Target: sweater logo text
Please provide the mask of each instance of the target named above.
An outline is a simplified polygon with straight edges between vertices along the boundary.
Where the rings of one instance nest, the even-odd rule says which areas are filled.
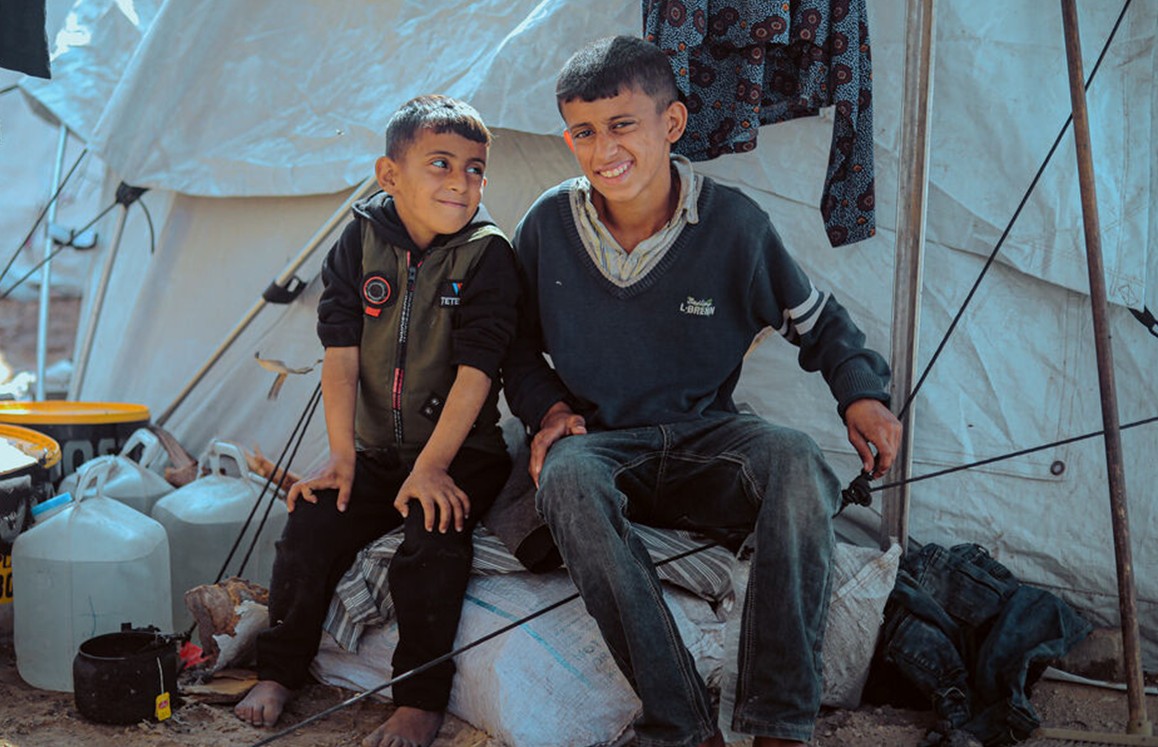
[[[682,313],[695,316],[710,316],[714,315],[716,310],[713,299],[706,299],[700,300],[688,295],[685,301],[681,303],[679,309]]]
[[[439,307],[455,307],[461,304],[461,296],[465,283],[461,280],[446,280],[441,285],[437,302]]]

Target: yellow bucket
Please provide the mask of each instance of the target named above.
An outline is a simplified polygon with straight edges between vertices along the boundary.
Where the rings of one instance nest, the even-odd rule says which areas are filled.
[[[42,402],[0,402],[0,422],[35,430],[55,440],[59,445],[59,460],[51,471],[52,484],[57,485],[63,477],[76,471],[81,464],[97,456],[117,453],[135,430],[148,424],[150,417],[148,407],[137,404],[51,400]]]

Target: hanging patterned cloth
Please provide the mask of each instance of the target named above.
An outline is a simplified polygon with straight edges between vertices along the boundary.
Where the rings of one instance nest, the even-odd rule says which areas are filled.
[[[875,234],[872,122],[871,57],[864,0],[785,0],[771,3],[752,0],[643,0],[644,36],[668,54],[690,114],[686,133],[673,149],[695,161],[709,160],[722,154],[752,151],[756,146],[759,126],[817,114],[822,107],[835,106],[832,145],[820,208],[831,245],[840,246],[865,239]]]
[[[51,78],[47,38],[45,29],[46,21],[46,4],[44,0],[0,0],[0,67],[42,78]]]

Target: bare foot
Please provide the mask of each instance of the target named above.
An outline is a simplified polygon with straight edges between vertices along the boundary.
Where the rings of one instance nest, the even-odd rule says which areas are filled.
[[[241,720],[258,727],[271,727],[276,724],[286,704],[292,695],[292,690],[273,680],[260,680],[235,707],[235,713]]]
[[[429,711],[401,705],[390,718],[362,741],[362,747],[430,747],[438,733],[444,720],[444,713],[440,711]]]
[[[714,735],[700,744],[699,747],[725,747],[725,743],[722,736],[721,732],[717,731]]]

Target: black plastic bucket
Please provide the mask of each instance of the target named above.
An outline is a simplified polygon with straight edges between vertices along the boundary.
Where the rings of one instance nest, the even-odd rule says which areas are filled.
[[[33,429],[51,437],[59,444],[60,459],[49,475],[53,485],[58,487],[63,477],[77,471],[80,465],[97,456],[117,454],[134,431],[148,424],[150,415],[147,407],[138,404],[52,400],[41,402],[0,402],[0,423],[8,423]]]
[[[177,706],[177,643],[173,638],[148,631],[128,630],[94,637],[82,643],[73,663],[74,696],[77,709],[86,718],[100,723],[126,725],[144,720],[159,721],[169,716],[166,710]]]

